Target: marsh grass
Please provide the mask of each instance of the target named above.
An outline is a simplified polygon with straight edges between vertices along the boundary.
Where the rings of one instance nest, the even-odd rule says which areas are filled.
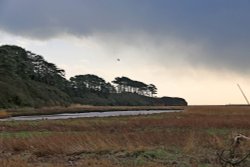
[[[2,111],[0,108],[0,119],[3,118],[9,117],[10,115],[7,111],[2,109]]]
[[[38,164],[42,166],[56,165],[67,166],[69,157],[78,157],[78,160],[71,160],[79,166],[119,166],[138,166],[142,167],[157,166],[172,166],[176,163],[180,166],[198,166],[216,167],[216,151],[227,147],[231,141],[229,140],[234,134],[241,133],[250,136],[250,115],[248,112],[248,108],[244,106],[243,108],[232,108],[226,111],[225,107],[220,107],[213,111],[213,107],[205,108],[200,108],[192,107],[181,113],[165,113],[152,115],[115,117],[105,118],[87,118],[64,120],[57,120],[0,122],[1,133],[0,134],[0,151],[5,152],[0,156],[4,156],[8,153],[19,155],[27,154],[34,157],[35,161],[30,162],[28,158],[19,160],[34,167]],[[16,163],[10,159],[7,161],[1,161],[0,164]],[[167,161],[165,164],[156,161],[161,160]],[[154,161],[144,157],[150,156]],[[250,145],[245,145],[244,148],[250,148]],[[50,157],[58,157],[62,158],[47,158]]]

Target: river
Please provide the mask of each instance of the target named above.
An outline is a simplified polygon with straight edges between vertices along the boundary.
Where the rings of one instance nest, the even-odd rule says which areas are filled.
[[[61,114],[45,115],[27,116],[21,116],[11,117],[3,119],[0,119],[0,121],[23,121],[42,120],[52,120],[63,119],[80,118],[99,117],[104,117],[123,116],[144,115],[160,113],[176,112],[180,112],[184,110],[142,110],[138,111],[114,111],[98,112],[94,112],[76,113],[65,113]]]

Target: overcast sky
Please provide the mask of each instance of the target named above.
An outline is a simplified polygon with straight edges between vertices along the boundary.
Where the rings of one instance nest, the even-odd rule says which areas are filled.
[[[245,102],[236,85],[238,82],[246,93],[250,97],[250,5],[249,0],[167,0],[45,0],[38,1],[30,0],[0,0],[0,44],[7,44],[18,45],[43,56],[48,60],[66,70],[67,78],[79,74],[95,74],[109,81],[118,76],[125,76],[148,83],[154,83],[158,88],[159,96],[176,96],[185,98],[191,104],[232,104]],[[121,61],[117,61],[118,57]]]

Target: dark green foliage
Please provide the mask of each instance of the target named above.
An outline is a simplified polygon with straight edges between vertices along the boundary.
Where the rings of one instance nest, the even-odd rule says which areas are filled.
[[[64,106],[74,103],[98,105],[126,105],[131,106],[144,105],[188,105],[184,99],[176,98],[152,98],[157,92],[156,86],[152,84],[148,85],[139,81],[132,80],[126,77],[118,77],[112,82],[118,86],[114,87],[111,83],[106,82],[104,79],[92,74],[82,75],[78,75],[70,78],[70,80],[65,79],[65,73],[63,69],[58,68],[55,64],[47,62],[42,56],[33,53],[17,46],[3,45],[5,46],[0,46],[0,108],[5,108],[22,107],[26,106],[31,107],[54,106]]]
[[[68,105],[71,101],[69,96],[65,93],[59,89],[64,89],[66,80],[63,76],[64,76],[64,71],[57,68],[54,64],[46,62],[43,58],[16,46],[10,46],[6,45],[0,47],[0,108],[5,108],[25,106],[34,107],[48,106],[63,105]]]
[[[186,106],[187,104],[186,100],[182,98],[174,97],[164,97],[160,98],[160,103],[163,105],[170,106],[168,105],[173,106]]]
[[[52,106],[59,105],[67,105],[71,102],[69,96],[63,92],[56,88],[39,82],[28,80],[28,81],[16,78],[15,79],[9,78],[5,78],[5,80],[4,81],[0,81],[0,104],[1,108],[10,108],[23,106],[32,107]]]
[[[157,94],[157,89],[155,85],[153,84],[151,84],[147,86],[147,88],[151,94],[151,96],[155,96],[153,95]]]
[[[84,91],[88,91],[101,92],[105,90],[103,90],[104,88],[106,83],[105,80],[95,75],[88,74],[86,75],[78,75],[70,78],[71,83],[73,88],[76,89]]]
[[[142,82],[130,79],[131,78],[123,77],[116,77],[114,81],[112,81],[113,83],[117,85],[117,92],[120,93],[128,92],[146,96],[152,96],[157,93],[157,89],[155,85],[152,84],[148,85]]]
[[[89,93],[85,94],[87,96],[80,98],[81,97],[75,98],[74,97],[74,101],[77,103],[84,104],[88,104],[102,106],[186,106],[187,104],[188,103],[184,100],[186,99],[178,98],[165,97],[161,98],[154,98],[137,94],[135,93],[131,93],[125,92],[127,93],[112,93],[107,96],[108,97],[100,96],[98,95],[93,93]]]

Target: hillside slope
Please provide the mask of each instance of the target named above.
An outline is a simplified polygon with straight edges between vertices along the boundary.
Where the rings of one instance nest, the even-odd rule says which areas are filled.
[[[66,106],[72,103],[88,104],[93,105],[143,106],[155,105],[187,105],[187,102],[181,98],[173,98],[169,97],[157,98],[150,97],[141,93],[148,93],[152,90],[151,94],[156,93],[156,87],[153,85],[147,85],[141,82],[130,80],[126,77],[118,78],[119,79],[126,79],[132,83],[136,84],[144,87],[130,87],[131,91],[133,88],[136,92],[132,93],[126,92],[116,92],[115,87],[110,83],[106,83],[106,81],[99,77],[94,75],[81,75],[74,77],[70,80],[67,80],[64,76],[64,70],[58,68],[55,64],[47,62],[42,56],[33,53],[17,46],[3,45],[5,46],[0,46],[0,108],[34,107],[53,106]],[[86,87],[86,77],[89,80]],[[94,83],[94,87],[90,86],[89,85]]]
[[[18,78],[11,78],[5,79],[7,78],[1,78],[0,81],[0,108],[5,108],[28,107],[32,107],[53,106],[63,106],[68,105],[72,102],[71,101],[70,97],[65,93],[61,91],[55,87],[51,86],[38,82],[30,80],[25,80]]]

